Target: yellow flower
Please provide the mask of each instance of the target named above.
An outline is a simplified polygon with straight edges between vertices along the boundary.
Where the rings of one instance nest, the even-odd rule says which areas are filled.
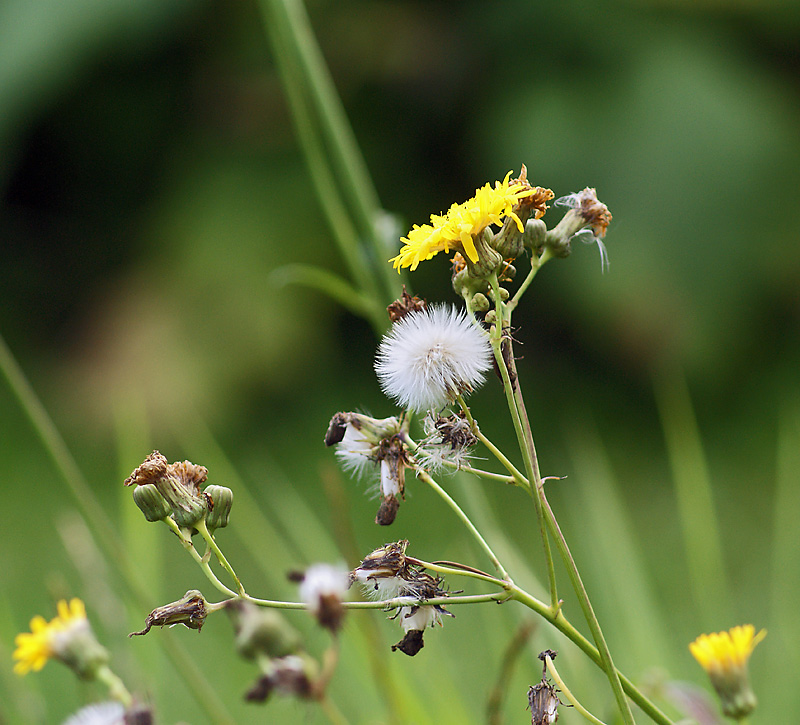
[[[729,631],[700,636],[693,642],[689,646],[691,653],[700,664],[709,674],[716,673],[726,673],[745,666],[754,648],[766,635],[766,631],[762,630],[756,635],[753,625],[735,626]]]
[[[49,659],[58,656],[71,631],[88,627],[84,603],[80,599],[74,598],[68,603],[64,600],[57,602],[58,616],[49,622],[37,614],[30,622],[31,633],[19,633],[15,639],[16,648],[12,657],[17,661],[13,669],[22,676],[32,670],[37,671],[41,670]]]
[[[510,171],[502,182],[496,182],[493,188],[489,182],[477,190],[474,196],[462,204],[453,204],[445,215],[431,215],[431,224],[417,225],[400,241],[405,243],[397,256],[389,260],[397,271],[408,266],[413,272],[421,261],[426,261],[441,251],[449,252],[452,248],[462,253],[474,263],[478,262],[479,256],[473,239],[491,224],[501,224],[505,217],[510,217],[516,222],[519,232],[523,233],[523,225],[514,210],[521,200],[536,193],[536,189],[519,180],[509,180]]]
[[[756,635],[753,625],[735,626],[729,631],[700,636],[688,646],[692,654],[709,675],[712,683],[721,700],[724,714],[735,719],[739,719],[749,714],[756,707],[756,698],[750,687],[747,665],[749,658],[757,644],[763,640],[767,633],[763,629]]]

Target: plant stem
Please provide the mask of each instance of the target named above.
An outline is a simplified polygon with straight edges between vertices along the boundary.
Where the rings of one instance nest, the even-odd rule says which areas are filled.
[[[573,705],[574,709],[586,719],[594,725],[606,725],[582,706],[563,681],[556,669],[552,659],[548,655],[545,658],[545,664],[548,672],[563,694],[569,702]]]
[[[514,483],[525,489],[530,490],[530,482],[513,464],[481,431],[476,425],[473,432],[476,436],[484,445],[510,473]]]
[[[503,579],[510,582],[511,580],[508,574],[491,548],[466,514],[452,498],[427,472],[420,468],[415,468],[417,476],[426,483],[438,493],[456,514],[484,550]]]
[[[110,697],[122,704],[125,709],[129,709],[133,702],[133,698],[122,680],[106,665],[101,665],[96,672],[96,679],[104,684],[108,688]]]
[[[229,563],[216,542],[212,534],[208,530],[204,518],[195,524],[195,527],[207,543],[210,548],[215,554],[220,564],[234,580],[237,586],[239,595],[243,595],[246,593],[242,584],[232,567]]]
[[[549,569],[551,588],[551,605],[555,608],[560,607],[555,588],[555,575],[545,525],[553,537],[584,615],[596,644],[624,723],[634,725],[633,716],[600,626],[570,550],[546,498],[542,482],[532,433],[516,371],[511,338],[500,337],[492,342],[496,360],[502,376],[508,404],[529,479],[533,486],[531,493],[542,532]],[[495,309],[499,311],[503,309],[496,276],[491,281],[495,302]],[[502,318],[502,314],[498,314],[497,325],[506,324]],[[507,354],[503,354],[504,345]]]
[[[522,455],[528,477],[529,491],[533,492],[532,485],[538,490],[542,487],[535,450],[529,428],[525,429],[523,422],[527,423],[527,419],[518,409],[515,394],[519,388],[513,358],[513,351],[510,338],[504,336],[508,323],[503,319],[504,310],[496,274],[489,279],[492,288],[497,317],[492,334],[492,347],[496,362],[503,384],[503,388],[508,408],[511,415],[520,451]],[[532,494],[547,567],[551,604],[555,608],[559,606],[555,568],[539,496]],[[505,360],[506,352],[509,358],[508,365]]]
[[[206,557],[200,555],[193,543],[190,537],[185,534],[171,517],[167,517],[163,521],[173,532],[178,538],[184,548],[198,564],[211,583],[221,592],[229,596],[234,597],[238,596],[237,593],[230,589],[221,582],[211,568]]]

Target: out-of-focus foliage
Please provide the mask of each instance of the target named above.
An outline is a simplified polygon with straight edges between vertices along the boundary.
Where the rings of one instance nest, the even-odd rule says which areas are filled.
[[[651,666],[669,666],[671,677],[705,684],[684,645],[700,632],[749,620],[772,631],[752,660],[762,722],[791,722],[800,712],[797,690],[782,682],[799,664],[800,627],[785,614],[800,592],[785,526],[773,534],[773,504],[784,515],[796,507],[800,350],[800,247],[794,214],[800,181],[800,4],[755,2],[408,2],[341,0],[309,3],[310,16],[386,209],[416,224],[525,162],[531,180],[562,195],[593,185],[615,216],[607,237],[611,268],[603,276],[597,251],[577,245],[570,259],[546,266],[517,315],[523,381],[545,474],[571,474],[551,496],[591,573],[586,577],[617,659],[638,678]],[[120,482],[151,448],[159,447],[173,459],[187,456],[215,471],[197,421],[210,425],[288,544],[273,581],[261,585],[259,564],[240,543],[231,545],[254,594],[293,596],[279,575],[312,559],[334,560],[349,555],[331,522],[320,480],[336,476],[320,438],[335,411],[362,407],[380,416],[394,414],[371,374],[375,339],[367,326],[308,290],[276,287],[269,273],[290,261],[342,269],[304,168],[256,4],[184,0],[2,0],[0,21],[0,327],[114,518],[128,517]],[[0,722],[57,722],[97,691],[81,689],[54,665],[22,682],[10,676],[12,635],[59,596],[83,595],[89,611],[120,605],[114,581],[90,593],[75,562],[52,525],[74,508],[6,388],[0,390],[0,479],[6,508],[0,614]],[[686,371],[707,448],[735,597],[730,609],[737,621],[705,622],[688,591],[681,535],[652,387],[653,371]],[[380,622],[392,675],[410,690],[408,721],[462,721],[480,709],[499,666],[499,649],[472,666],[476,643],[509,637],[519,612],[487,607],[458,612],[414,660],[390,655],[398,627]],[[373,526],[374,505],[346,481],[359,554],[393,538],[420,541],[422,557],[467,559],[460,531],[431,496],[414,486],[391,532]],[[185,691],[162,686],[174,679],[151,636],[130,644],[124,637],[146,614],[136,611],[102,623],[107,644],[140,691],[153,693],[167,721],[203,721]],[[209,677],[225,659],[217,689],[239,720],[254,711],[239,702],[253,672],[230,653],[230,633],[222,620],[198,634],[176,631]],[[385,716],[367,670],[365,645],[354,636],[332,694],[357,722]],[[198,573],[167,534],[140,527],[162,558],[152,571],[155,606],[198,586]],[[535,550],[530,514],[517,511],[506,490],[488,494],[519,547]],[[432,299],[450,299],[447,261],[436,258],[413,274],[414,291]],[[509,435],[505,421],[494,421],[498,391],[488,387],[475,398],[476,413],[489,434]],[[598,675],[576,656],[565,671],[600,703],[610,701]],[[600,551],[629,541],[642,548],[624,564],[635,576],[605,571]],[[525,690],[540,666],[530,657],[514,681],[508,721],[523,716]],[[635,582],[637,607],[615,621],[621,581]],[[280,723],[313,716],[292,703],[274,702],[269,717]],[[541,627],[535,645],[551,646]]]

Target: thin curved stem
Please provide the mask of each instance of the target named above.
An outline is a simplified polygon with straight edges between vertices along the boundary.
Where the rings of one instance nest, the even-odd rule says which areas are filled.
[[[406,556],[406,560],[411,563],[419,565],[429,570],[444,574],[470,577],[502,587],[507,588],[508,582],[480,572],[474,569],[453,567],[440,564],[427,562],[413,557]]]
[[[125,709],[130,708],[133,702],[133,698],[129,691],[120,677],[115,674],[107,665],[103,665],[98,668],[95,676],[97,680],[101,682],[108,688],[110,697],[122,704]]]
[[[545,656],[545,664],[548,672],[558,687],[561,692],[572,705],[577,712],[594,725],[607,725],[600,720],[585,708],[581,704],[569,689],[560,676],[556,669],[552,659],[548,656]]]
[[[195,524],[195,527],[207,543],[209,547],[215,554],[220,564],[228,573],[236,583],[239,595],[244,595],[246,592],[238,577],[214,539],[213,535],[208,530],[204,518]]]
[[[496,555],[467,515],[447,492],[425,471],[419,468],[415,468],[417,476],[437,492],[456,514],[484,550],[495,567],[504,579],[510,582],[511,580],[509,576]]]
[[[211,583],[221,592],[231,597],[238,597],[237,593],[229,588],[221,582],[211,568],[206,557],[200,555],[190,538],[185,535],[185,534],[171,517],[167,517],[163,521],[173,532],[178,538],[185,550],[189,553],[199,566]]]
[[[514,483],[526,489],[530,489],[530,482],[493,443],[490,439],[484,435],[480,429],[476,426],[473,432],[476,436],[484,445],[506,469],[509,472]]]

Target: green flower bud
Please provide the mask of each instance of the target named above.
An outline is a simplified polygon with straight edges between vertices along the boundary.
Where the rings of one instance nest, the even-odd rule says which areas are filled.
[[[525,247],[529,249],[534,253],[538,255],[544,243],[547,230],[545,222],[540,219],[529,219],[526,223],[523,235],[523,242]]]
[[[136,487],[133,492],[133,499],[136,504],[144,514],[146,519],[151,522],[161,521],[166,518],[171,514],[172,510],[168,502],[163,498],[154,484],[144,484]]]
[[[225,486],[209,485],[204,490],[205,495],[209,497],[211,501],[211,506],[206,518],[206,524],[209,530],[213,532],[215,530],[227,526],[232,505],[233,499],[233,491]]]
[[[488,299],[484,294],[479,292],[473,295],[470,302],[470,306],[473,311],[480,312],[484,312],[488,311],[490,307],[490,303]]]

